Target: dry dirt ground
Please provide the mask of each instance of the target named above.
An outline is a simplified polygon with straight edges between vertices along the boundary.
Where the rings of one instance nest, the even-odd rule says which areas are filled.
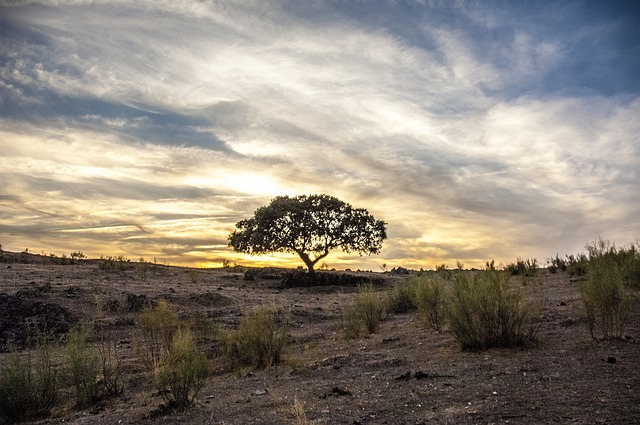
[[[68,320],[89,319],[95,312],[95,295],[99,293],[106,307],[106,319],[117,333],[126,375],[126,392],[120,397],[104,401],[98,406],[77,412],[69,402],[55,409],[52,417],[38,423],[101,424],[165,423],[208,424],[290,424],[297,423],[293,407],[296,399],[303,407],[309,424],[485,424],[496,423],[527,424],[575,423],[586,424],[640,424],[640,307],[636,301],[624,341],[593,342],[581,316],[578,283],[563,273],[551,274],[545,270],[526,280],[525,291],[544,289],[546,296],[541,316],[540,343],[535,347],[524,349],[495,349],[482,352],[462,352],[450,333],[430,330],[411,313],[388,317],[374,335],[353,342],[344,339],[340,330],[342,309],[351,303],[358,288],[351,286],[284,288],[277,279],[258,278],[250,282],[231,269],[191,269],[152,265],[144,273],[133,264],[125,271],[102,271],[95,261],[72,265],[32,264],[0,264],[0,292],[11,305],[21,302],[32,311],[43,311],[43,305],[59,305],[70,314]],[[132,341],[137,313],[127,310],[136,295],[149,301],[165,299],[182,314],[204,313],[223,328],[233,328],[250,307],[269,302],[290,311],[290,343],[282,363],[272,368],[240,374],[218,368],[199,394],[196,405],[185,412],[155,412],[163,401],[135,357]],[[376,278],[385,277],[376,287],[384,291],[406,277],[375,273]],[[0,310],[3,327],[20,325],[22,318]],[[0,353],[0,361],[6,361],[8,353]],[[214,342],[208,351],[215,352]]]

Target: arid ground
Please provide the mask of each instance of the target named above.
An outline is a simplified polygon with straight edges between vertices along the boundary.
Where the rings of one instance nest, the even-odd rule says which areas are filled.
[[[636,297],[625,339],[606,342],[592,340],[582,315],[577,281],[564,274],[540,269],[536,277],[512,277],[527,293],[545,292],[538,345],[524,349],[496,349],[480,352],[462,352],[453,336],[445,330],[439,333],[426,326],[412,313],[389,316],[374,335],[357,340],[346,340],[341,333],[341,315],[344,307],[351,305],[357,286],[283,287],[277,271],[260,273],[255,280],[244,280],[244,274],[234,269],[196,269],[151,265],[144,270],[133,262],[124,270],[102,270],[96,261],[85,261],[75,265],[0,263],[0,336],[3,346],[0,361],[8,359],[6,338],[21,339],[27,316],[49,314],[52,328],[57,320],[61,329],[81,319],[90,319],[95,313],[95,296],[101,295],[109,328],[116,330],[125,374],[125,393],[83,410],[73,408],[70,389],[61,390],[61,401],[44,423],[95,424],[172,423],[199,424],[303,424],[293,411],[296,399],[303,407],[308,424],[479,424],[500,423],[523,424],[577,423],[584,424],[640,424],[640,306]],[[281,363],[267,370],[236,372],[225,370],[219,360],[213,358],[214,373],[200,393],[195,405],[184,412],[168,412],[158,408],[163,402],[134,353],[133,338],[137,316],[135,302],[165,300],[183,316],[204,314],[224,329],[232,329],[251,307],[269,302],[285,309],[290,313],[290,344]],[[386,273],[372,273],[381,292],[411,276]],[[205,349],[213,357],[217,347],[213,339]]]

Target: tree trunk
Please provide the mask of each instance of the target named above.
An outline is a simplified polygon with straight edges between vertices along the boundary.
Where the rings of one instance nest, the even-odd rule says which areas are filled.
[[[309,275],[314,275],[315,273],[314,266],[317,260],[316,258],[316,261],[312,261],[309,256],[309,255],[303,252],[299,252],[298,254],[307,267]]]

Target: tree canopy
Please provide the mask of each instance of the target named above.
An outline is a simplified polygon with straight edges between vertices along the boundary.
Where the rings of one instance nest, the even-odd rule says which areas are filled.
[[[321,194],[320,195],[280,196],[273,199],[269,205],[258,208],[251,218],[237,222],[235,231],[229,235],[229,244],[235,251],[253,255],[281,252],[297,254],[306,265],[310,273],[314,273],[314,266],[334,249],[339,248],[348,253],[354,252],[363,255],[379,254],[383,240],[387,238],[385,222],[374,218],[366,209],[356,208],[332,196]]]

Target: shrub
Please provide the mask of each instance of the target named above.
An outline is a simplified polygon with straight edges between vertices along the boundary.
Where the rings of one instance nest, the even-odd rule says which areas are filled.
[[[102,297],[96,296],[96,303],[97,311],[94,326],[95,334],[98,343],[97,345],[99,354],[101,379],[102,384],[107,395],[112,396],[118,396],[125,390],[120,380],[122,373],[121,359],[118,352],[117,341],[114,333],[108,330],[105,325],[103,315]]]
[[[623,330],[629,318],[630,310],[630,296],[624,287],[621,267],[616,262],[615,257],[606,255],[590,259],[587,278],[580,286],[581,297],[591,336],[595,339],[599,337],[606,339],[622,337]]]
[[[577,277],[586,276],[587,272],[589,261],[586,255],[582,254],[577,255],[579,256],[569,255],[566,256],[566,270],[569,275]]]
[[[527,259],[525,260],[519,257],[518,257],[515,263],[511,263],[505,266],[505,270],[509,272],[512,275],[519,275],[528,277],[536,275],[538,267],[537,259]]]
[[[205,354],[197,351],[195,343],[189,330],[179,330],[174,336],[170,347],[161,361],[158,376],[158,384],[165,399],[179,410],[185,409],[191,405],[204,385],[211,372],[209,363]]]
[[[563,272],[567,270],[567,261],[564,259],[560,258],[558,254],[557,253],[555,258],[553,258],[553,257],[547,260],[548,265],[547,267],[550,272],[555,274],[559,271]]]
[[[397,283],[394,287],[387,295],[385,300],[387,307],[387,311],[390,313],[400,314],[409,312],[414,310],[417,308],[416,301],[415,280],[407,280]]]
[[[99,353],[96,348],[88,343],[88,339],[90,335],[90,327],[86,324],[82,324],[75,327],[69,332],[66,350],[67,360],[71,382],[74,387],[76,396],[76,405],[83,406],[92,403],[98,399],[98,378],[100,371],[100,360]]]
[[[534,340],[537,329],[534,325],[533,314],[531,306],[523,300],[523,296],[520,291],[510,290],[507,286],[507,277],[504,273],[484,271],[475,275],[468,273],[459,274],[454,282],[453,291],[450,303],[450,321],[451,331],[460,344],[463,350],[480,350],[495,347],[512,347],[526,345]]]
[[[155,308],[148,306],[139,314],[138,321],[138,328],[139,332],[136,339],[136,352],[148,369],[154,371],[158,368],[161,360],[171,345],[173,337],[179,326],[179,319],[177,315],[166,302],[162,301],[157,304]]]
[[[222,339],[222,350],[234,369],[244,366],[251,366],[255,368],[268,368],[278,363],[286,346],[287,342],[288,318],[281,312],[271,307],[263,306],[247,314],[241,321],[237,330],[226,334]]]
[[[442,330],[447,314],[447,303],[444,285],[444,279],[440,276],[431,278],[421,277],[415,279],[415,301],[418,311],[418,317],[425,323],[434,329],[438,331]]]
[[[385,316],[385,307],[378,293],[375,292],[369,288],[366,288],[357,294],[353,305],[345,309],[343,316],[343,329],[347,338],[357,338],[367,334],[374,333],[377,329]]]
[[[29,351],[23,355],[14,353],[9,357],[9,361],[2,367],[0,375],[0,418],[9,423],[41,418],[49,415],[57,399],[58,390],[57,371],[52,365],[51,345],[47,342],[41,341],[35,352]]]

